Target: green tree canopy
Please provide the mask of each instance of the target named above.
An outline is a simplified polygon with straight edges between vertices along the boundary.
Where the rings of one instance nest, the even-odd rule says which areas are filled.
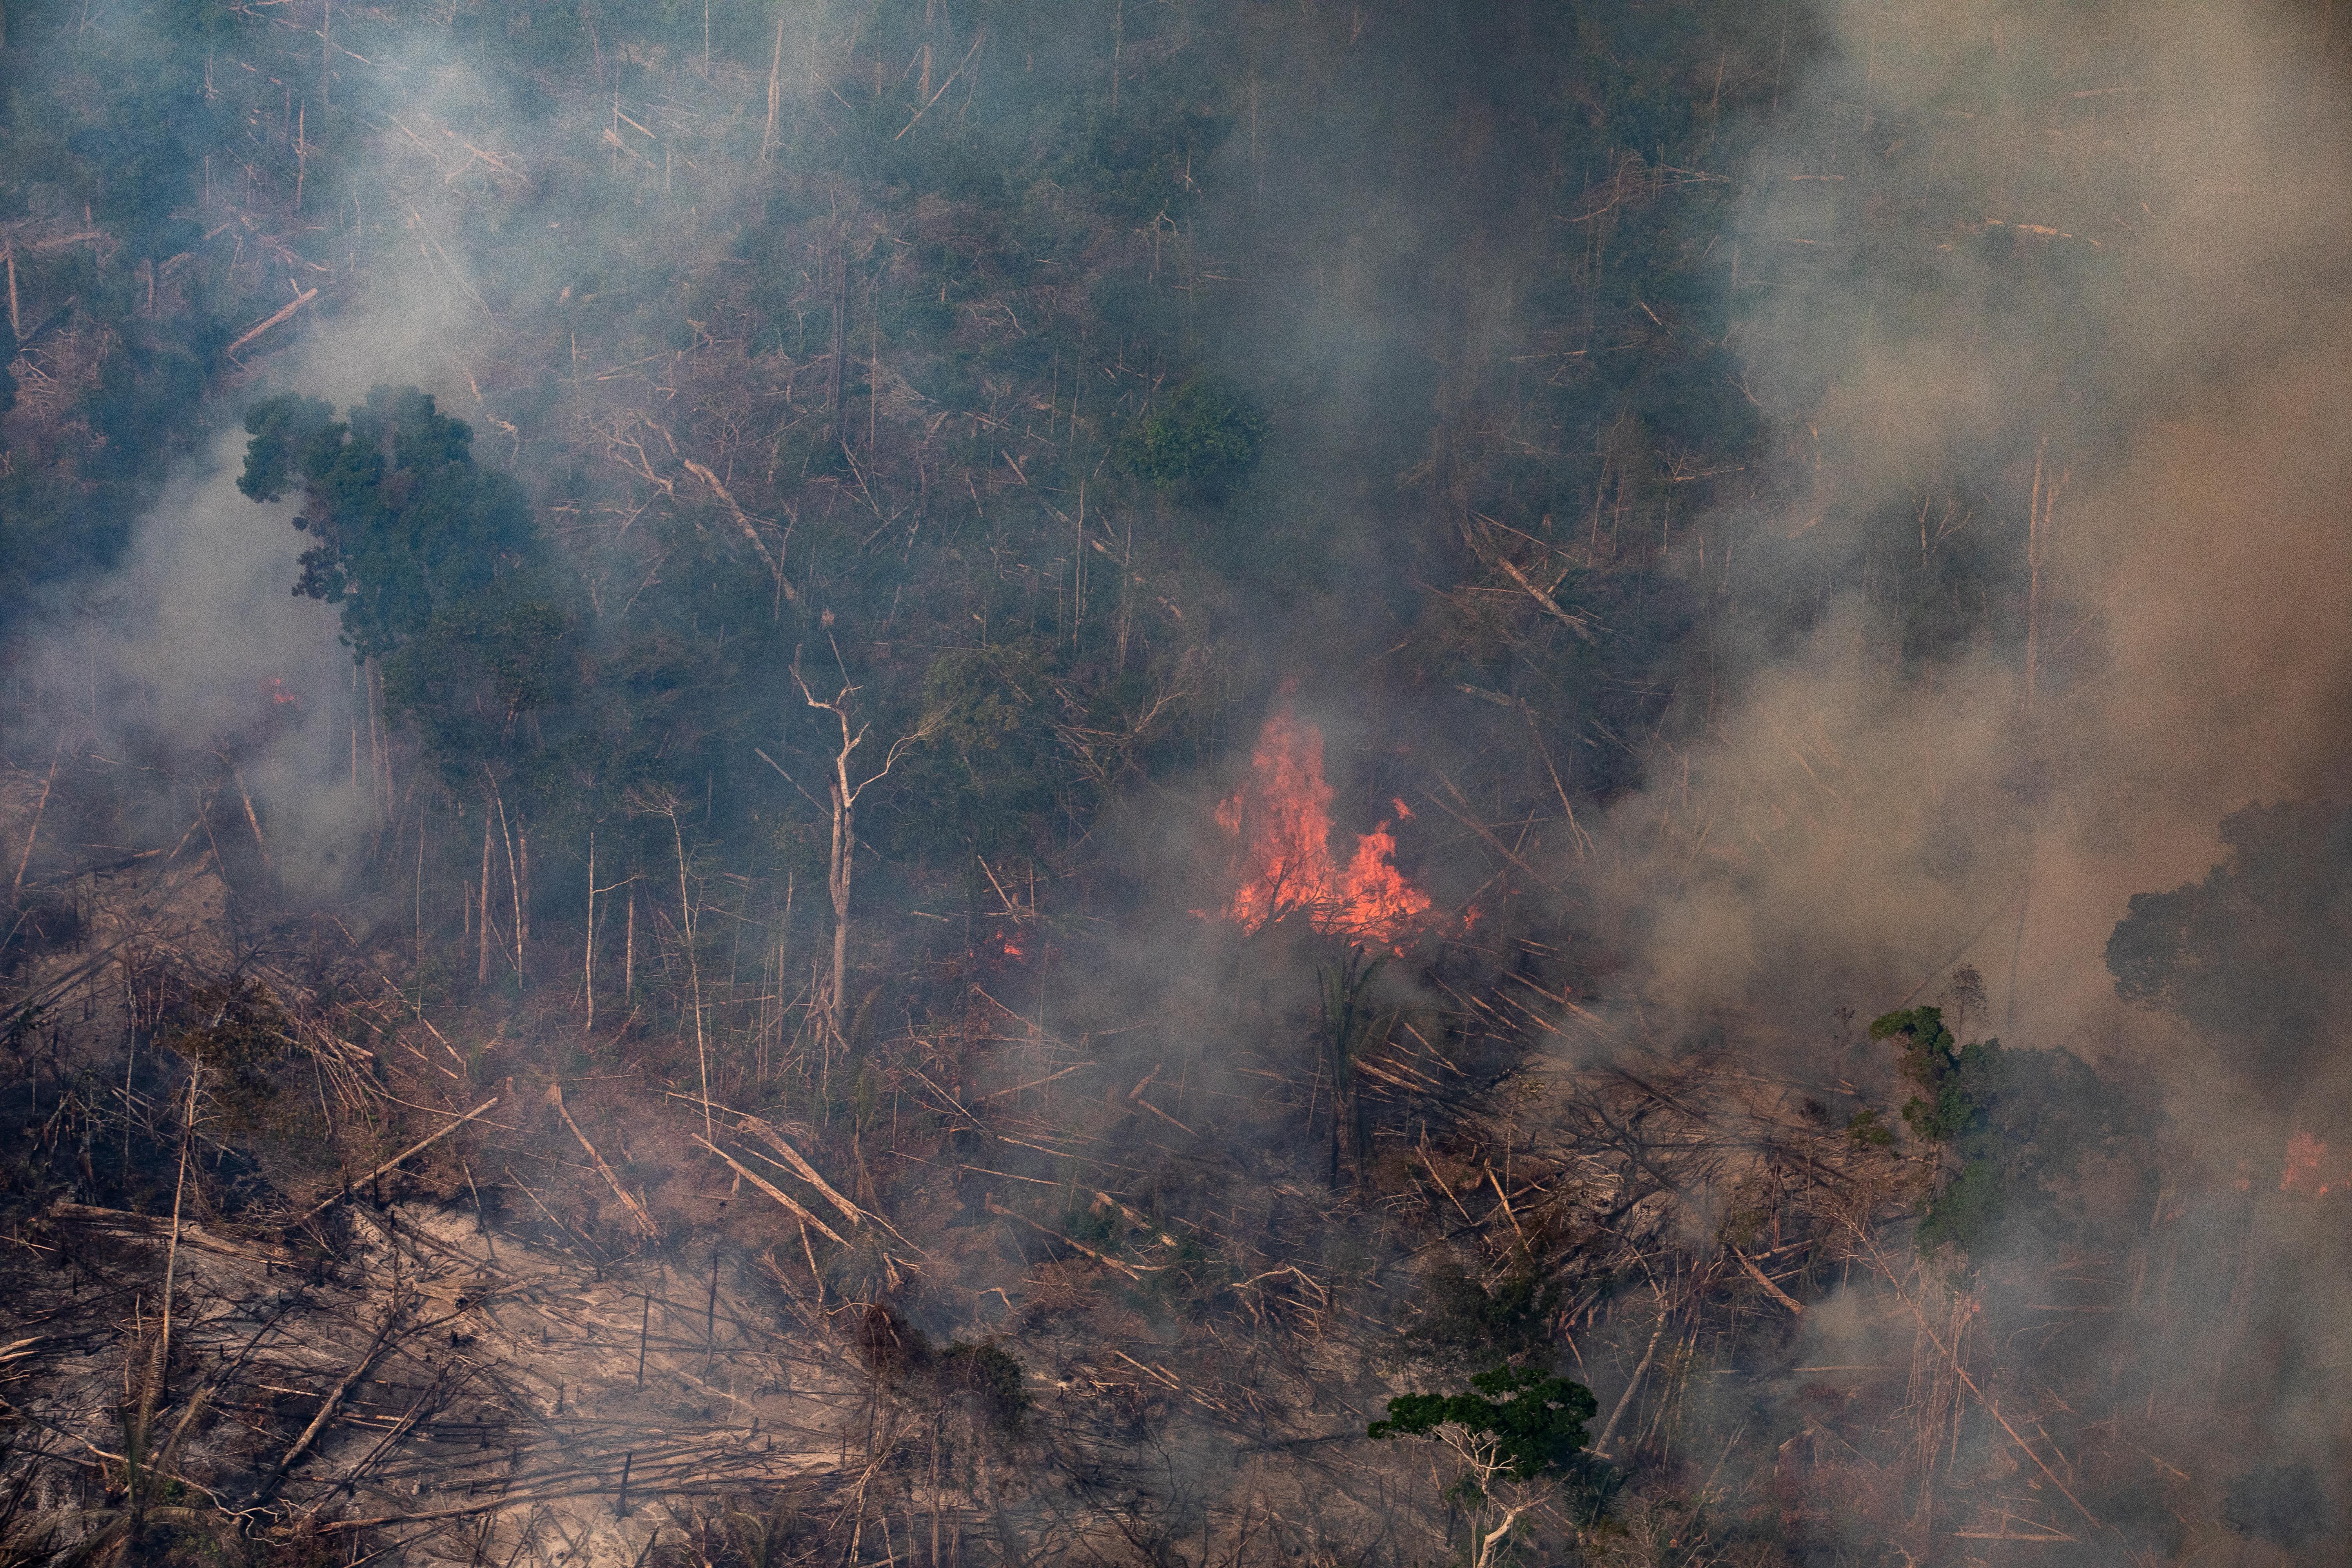
[[[2219,831],[2228,854],[2202,880],[2167,891],[2136,894],[2106,945],[2105,961],[2122,1000],[2158,1008],[2231,1044],[2251,1071],[2268,1080],[2292,1075],[2314,1047],[2324,1047],[2351,995],[2342,957],[2352,945],[2352,810],[2324,805],[2277,804],[2247,807],[2223,819]]]
[[[1899,1070],[1916,1090],[1902,1106],[1902,1119],[1920,1139],[1948,1152],[1952,1176],[1925,1200],[1918,1242],[1923,1252],[1948,1244],[1975,1256],[1994,1246],[2011,1221],[2029,1231],[2049,1232],[2061,1217],[2059,1185],[2074,1178],[2086,1154],[2138,1129],[2144,1113],[2070,1051],[2011,1049],[1992,1038],[1959,1045],[1936,1006],[1921,1006],[1883,1015],[1868,1028],[1871,1038],[1897,1044]]]
[[[295,594],[341,606],[342,639],[360,658],[382,658],[387,710],[415,722],[428,752],[451,774],[468,774],[495,759],[512,762],[519,730],[528,725],[531,748],[548,747],[537,717],[564,702],[578,685],[566,592],[550,562],[521,487],[510,475],[475,464],[470,426],[438,411],[432,396],[415,388],[378,386],[341,421],[324,401],[282,394],[255,406],[245,422],[250,437],[238,489],[259,502],[299,490],[304,506],[293,523],[318,542],[302,554]]]
[[[249,443],[238,489],[257,501],[276,501],[290,489],[299,489],[304,508],[293,523],[318,542],[301,556],[302,575],[294,592],[342,607],[342,638],[361,658],[387,656],[425,630],[437,613],[462,601],[482,598],[502,582],[543,569],[545,556],[522,488],[510,475],[475,465],[470,426],[439,412],[432,396],[415,388],[378,386],[341,422],[324,401],[287,394],[262,401],[246,417]]]
[[[1585,1424],[1597,1413],[1597,1400],[1586,1386],[1535,1369],[1503,1366],[1472,1378],[1473,1393],[1448,1395],[1408,1394],[1389,1401],[1387,1419],[1370,1424],[1367,1435],[1374,1439],[1431,1436],[1448,1424],[1464,1427],[1475,1443],[1491,1444],[1498,1465],[1521,1479],[1531,1479],[1566,1462],[1585,1445]]]
[[[1196,379],[1181,385],[1126,430],[1119,444],[1121,464],[1156,488],[1207,501],[1222,500],[1238,488],[1256,466],[1272,427],[1245,395],[1211,382]]]

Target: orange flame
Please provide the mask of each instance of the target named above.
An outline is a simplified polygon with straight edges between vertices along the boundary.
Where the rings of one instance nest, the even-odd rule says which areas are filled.
[[[1253,931],[1292,911],[1304,911],[1318,931],[1394,945],[1414,934],[1431,906],[1431,898],[1411,885],[1391,863],[1397,844],[1386,819],[1362,837],[1343,866],[1332,855],[1329,805],[1334,793],[1323,776],[1323,740],[1317,727],[1300,722],[1286,709],[1268,717],[1253,753],[1251,778],[1214,814],[1218,825],[1236,840],[1234,894],[1223,913],[1244,929]]]
[[[2352,1179],[2345,1156],[2340,1153],[2331,1162],[2328,1142],[2308,1132],[2294,1131],[2288,1141],[2279,1190],[2309,1197],[2323,1197]]]

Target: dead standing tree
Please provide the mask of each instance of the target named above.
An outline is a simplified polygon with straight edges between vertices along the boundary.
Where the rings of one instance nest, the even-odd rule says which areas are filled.
[[[851,761],[867,735],[871,724],[853,717],[855,700],[861,688],[849,680],[836,644],[832,644],[843,679],[839,691],[830,700],[816,697],[804,677],[797,650],[791,673],[809,707],[831,714],[839,728],[839,746],[829,764],[828,795],[831,833],[828,868],[828,890],[835,916],[829,979],[818,1001],[826,1046],[845,1045],[841,1021],[851,909],[856,804],[868,787],[887,776],[905,752],[928,737],[939,727],[936,715],[926,714],[914,730],[892,742],[877,772],[853,784]]]

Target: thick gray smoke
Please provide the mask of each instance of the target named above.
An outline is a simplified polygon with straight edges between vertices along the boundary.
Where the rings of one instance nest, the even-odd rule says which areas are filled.
[[[2352,653],[2352,436],[2339,412],[2352,330],[2346,110],[2315,12],[2219,0],[2158,7],[1859,2],[1819,6],[1798,49],[1737,67],[1779,85],[1723,247],[1736,349],[1777,441],[1750,501],[1691,526],[1686,585],[1707,596],[1708,699],[1691,682],[1647,749],[1640,787],[1533,856],[1563,889],[1564,920],[1638,959],[1627,996],[1750,1014],[1741,1047],[1769,1055],[1832,1013],[1931,999],[1957,963],[1983,972],[1995,1032],[2162,1078],[2192,1151],[2223,1171],[2237,1148],[2271,1159],[2294,1092],[2234,1078],[2195,1039],[2117,1005],[2101,951],[2132,894],[2195,879],[2217,858],[2216,823],[2252,800],[2342,798]],[[748,353],[625,335],[636,362],[580,360],[582,312],[605,285],[692,294],[755,196],[752,172],[673,165],[659,117],[765,113],[783,132],[821,112],[856,46],[854,17],[793,8],[773,59],[727,60],[667,101],[510,100],[420,26],[409,58],[373,60],[381,101],[334,224],[350,246],[335,297],[281,331],[300,336],[254,384],[355,403],[377,382],[417,384],[471,425],[484,462],[619,475],[646,502],[684,471],[677,449],[648,461],[654,418],[769,419],[774,387],[727,384]],[[1444,721],[1361,702],[1412,593],[1408,493],[1454,528],[1448,465],[1478,369],[1536,310],[1513,294],[1562,217],[1513,207],[1498,131],[1444,90],[1495,61],[1453,58],[1404,83],[1381,158],[1334,145],[1353,132],[1237,125],[1218,158],[1202,256],[1228,242],[1261,270],[1202,311],[1215,332],[1255,330],[1297,379],[1263,489],[1324,510],[1338,579],[1175,671],[1240,719],[1236,691],[1295,671],[1343,784],[1370,779],[1342,833],[1381,816],[1391,772],[1468,750]],[[55,616],[14,752],[121,747],[205,781],[214,828],[248,822],[278,886],[306,903],[346,893],[388,807],[386,747],[331,608],[288,595],[304,537],[234,488],[242,436],[226,416],[215,443],[155,503],[120,573]],[[1087,1094],[1118,1113],[1175,1064],[1170,1125],[1189,1134],[1230,1097],[1202,1059],[1307,1038],[1313,954],[1276,952],[1246,977],[1229,926],[1160,904],[1096,942],[1097,973],[1063,973],[1034,880],[986,891],[1035,955],[987,1027],[1021,1079],[1047,1084],[1055,1036],[1079,1040]],[[1213,905],[1232,852],[1210,822],[1248,750],[1240,733],[1217,769],[1135,790],[1104,815],[1141,876]],[[2242,1285],[2305,1239],[2298,1212],[2224,1260],[2225,1324],[2307,1346],[2345,1298],[2323,1258]],[[1916,1337],[1874,1283],[1815,1299],[1794,1340],[1797,1374],[1894,1361]],[[601,614],[638,586],[616,575],[642,542],[614,505],[598,518],[541,509],[557,549],[580,548]],[[799,192],[836,267],[895,237],[847,191]],[[2243,1400],[2284,1458],[2314,1451],[2329,1428],[2315,1397],[2255,1387]],[[583,164],[584,147],[614,172],[609,208],[537,199]],[[2200,1223],[2163,1187],[2141,1262]],[[1322,1170],[1319,1147],[1249,1150],[1273,1178]],[[2189,1323],[2165,1263],[2142,1323]],[[1013,1298],[979,1272],[961,1286],[974,1325]],[[1213,616],[1171,573],[1137,595]],[[911,406],[872,346],[873,406]],[[961,217],[927,210],[905,230],[929,245]],[[822,269],[797,253],[755,258],[779,279]],[[1193,523],[1164,504],[1144,529]],[[2063,1353],[2111,1349],[2083,1330]]]
[[[269,885],[299,905],[352,894],[373,832],[388,816],[390,732],[349,649],[338,644],[335,610],[289,595],[307,539],[290,526],[296,501],[257,507],[235,488],[246,440],[236,418],[246,404],[280,389],[355,405],[377,384],[419,384],[474,425],[484,462],[511,461],[514,427],[489,410],[477,372],[515,329],[558,301],[564,268],[589,268],[615,236],[565,236],[558,224],[531,233],[521,182],[549,142],[580,128],[520,110],[419,27],[404,58],[373,61],[383,113],[332,218],[349,251],[321,299],[251,351],[261,369],[213,409],[214,440],[181,468],[136,525],[121,567],[46,607],[47,631],[18,672],[19,689],[33,692],[11,746],[32,766],[52,742],[178,770],[189,788],[168,797],[251,850],[250,800]],[[511,203],[524,209],[516,231],[468,245],[461,231]],[[289,293],[320,280],[289,272]],[[220,795],[199,814],[196,801],[216,784]]]
[[[2162,1083],[2170,1121],[2150,1191],[2132,1200],[2133,1304],[2154,1310],[2110,1342],[2078,1326],[2063,1343],[2067,1366],[2165,1347],[2167,1364],[2238,1370],[2228,1404],[2248,1455],[2331,1468],[2341,1428],[2302,1366],[2343,1300],[2327,1209],[2275,1194],[2285,1135],[2331,1103],[2346,1066],[2330,1040],[2294,1043],[2306,1081],[2260,1082],[2220,1045],[2117,1004],[2102,950],[2133,894],[2196,880],[2221,857],[2220,818],[2254,801],[2343,801],[2352,579],[2352,444],[2338,407],[2352,341],[2345,302],[2347,113],[2315,10],[2226,5],[2126,9],[1936,4],[1833,7],[1822,66],[1783,98],[1740,232],[1738,303],[1754,388],[1787,435],[1783,502],[1721,524],[1740,554],[1712,588],[1746,635],[1743,695],[1610,814],[1599,879],[1664,996],[1749,1005],[1785,1028],[1933,999],[1955,964],[1973,963],[1988,982],[1991,1029],[2017,1047],[2069,1046],[2123,1081]],[[1883,1310],[1845,1300],[1809,1320],[1808,1362],[1876,1363]],[[1921,613],[1918,584],[1958,552],[2028,610],[1955,601]],[[2057,1273],[2054,1256],[2032,1258],[2018,1279]],[[2199,1163],[2222,1178],[2189,1198]]]
[[[171,826],[173,837],[200,817],[199,798],[211,794],[210,821],[247,853],[245,799],[268,816],[262,840],[269,870],[289,896],[306,901],[341,892],[357,864],[377,804],[368,786],[369,748],[352,659],[337,643],[332,611],[289,594],[304,538],[289,526],[291,504],[258,508],[235,489],[243,437],[223,437],[174,478],[139,524],[123,567],[50,610],[57,634],[41,643],[21,677],[37,697],[23,714],[16,742],[36,763],[42,742],[160,770],[184,787],[160,795],[185,817]]]
[[[2253,799],[2337,793],[2347,637],[2337,606],[2352,576],[2352,532],[2341,513],[2351,452],[2329,399],[2352,344],[2342,303],[2343,204],[2345,116],[2335,75],[2317,63],[2316,17],[2264,6],[2191,5],[2150,12],[1974,5],[1833,7],[1821,67],[1783,96],[1740,232],[1738,297],[1755,392],[1791,432],[1786,503],[1739,520],[1723,592],[1756,627],[1790,600],[1820,606],[1809,635],[1759,634],[1746,701],[1614,814],[1615,864],[1649,927],[1653,964],[1668,992],[1883,1006],[1958,960],[1988,975],[1996,1016],[2045,1044],[2074,1035],[2110,988],[2099,952],[2131,892],[2189,879],[2215,859],[2218,818]],[[2033,621],[1973,603],[1943,606],[1962,629],[1925,648],[1904,625],[1939,555],[1964,551],[2017,586]]]

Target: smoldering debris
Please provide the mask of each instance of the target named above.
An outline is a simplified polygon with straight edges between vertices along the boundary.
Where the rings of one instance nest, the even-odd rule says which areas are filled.
[[[193,1492],[229,1534],[327,1541],[353,1532],[427,1557],[521,1548],[535,1533],[560,1538],[592,1561],[639,1561],[664,1517],[657,1503],[778,1490],[796,1478],[832,1475],[838,1460],[836,1423],[863,1395],[838,1358],[810,1358],[771,1326],[783,1289],[740,1257],[714,1263],[720,1287],[705,1299],[698,1272],[598,1270],[588,1260],[490,1237],[454,1215],[359,1203],[336,1216],[347,1242],[331,1254],[303,1237],[286,1244],[157,1216],[62,1204],[21,1245],[43,1253],[42,1268],[14,1298],[17,1322],[38,1331],[19,1342],[8,1399],[40,1471],[30,1505],[55,1517],[21,1527],[87,1542]]]

